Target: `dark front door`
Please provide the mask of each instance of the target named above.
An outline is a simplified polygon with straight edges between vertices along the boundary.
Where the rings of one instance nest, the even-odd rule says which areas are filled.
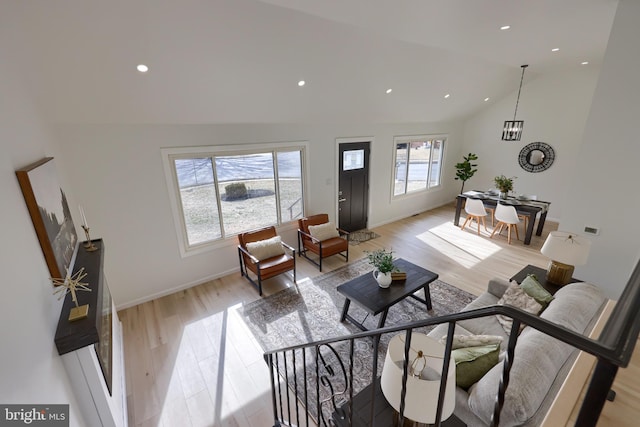
[[[338,204],[339,212],[339,227],[347,231],[354,231],[363,229],[367,227],[368,213],[369,165],[369,160],[370,142],[359,142],[357,143],[343,143],[339,144],[339,169],[340,167],[339,180]]]

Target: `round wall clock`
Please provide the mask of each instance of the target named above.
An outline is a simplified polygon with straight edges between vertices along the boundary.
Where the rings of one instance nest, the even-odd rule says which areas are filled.
[[[522,148],[519,154],[519,165],[526,171],[534,173],[541,172],[549,168],[552,164],[555,158],[555,154],[554,150],[550,145],[543,142],[532,142]]]

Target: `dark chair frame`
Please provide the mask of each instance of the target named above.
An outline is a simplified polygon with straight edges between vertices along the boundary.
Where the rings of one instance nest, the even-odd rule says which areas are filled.
[[[251,255],[245,247],[243,247],[242,243],[238,245],[238,255],[241,275],[247,279],[258,291],[260,296],[263,296],[262,285],[262,281],[286,272],[292,271],[292,278],[295,285],[296,281],[296,265],[295,248],[281,241],[282,246],[285,248],[285,255],[288,259],[293,261],[293,268],[271,274],[263,275],[263,269],[261,265],[268,262],[273,258],[270,258],[260,261],[255,256]],[[252,279],[249,274],[250,269],[256,276],[256,280]],[[267,231],[272,228],[275,232],[275,227],[267,227],[267,228],[258,231]],[[249,260],[255,268],[255,270],[248,265],[246,260]],[[288,250],[292,253],[287,255],[286,250]],[[242,233],[243,235],[249,233]]]

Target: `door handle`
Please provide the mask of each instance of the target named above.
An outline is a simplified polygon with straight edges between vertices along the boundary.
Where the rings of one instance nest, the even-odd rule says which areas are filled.
[[[338,200],[339,204],[340,202],[344,202],[348,200],[345,198],[339,198]]]

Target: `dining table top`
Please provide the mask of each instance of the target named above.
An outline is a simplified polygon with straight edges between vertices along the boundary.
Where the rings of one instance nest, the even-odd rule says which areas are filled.
[[[477,191],[473,190],[459,194],[456,199],[456,208],[454,218],[454,225],[458,227],[464,199],[473,198],[481,200],[485,206],[495,207],[498,203],[506,205],[512,205],[519,214],[527,215],[528,219],[526,226],[524,244],[529,245],[533,236],[534,230],[534,223],[538,217],[535,235],[541,236],[543,230],[550,204],[550,202],[539,200],[532,200],[522,196],[518,197],[500,197],[497,193],[490,191]]]
[[[543,211],[547,211],[551,203],[549,202],[536,199],[534,200],[530,199],[525,196],[509,196],[505,199],[504,197],[500,197],[500,195],[490,191],[484,191],[470,190],[472,191],[467,191],[459,195],[459,197],[471,198],[499,202],[506,205],[511,205],[516,207],[521,206],[527,206],[539,208]]]

